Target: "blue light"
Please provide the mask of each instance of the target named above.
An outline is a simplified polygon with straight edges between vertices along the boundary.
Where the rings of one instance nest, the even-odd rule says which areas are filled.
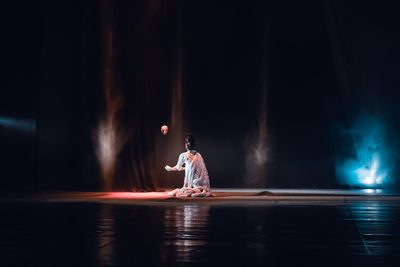
[[[31,120],[26,120],[16,119],[8,117],[0,117],[0,126],[3,126],[17,129],[32,133],[35,132],[36,132],[36,125],[35,121]]]
[[[352,187],[375,188],[387,185],[390,181],[390,177],[394,164],[392,151],[386,140],[386,131],[381,120],[376,117],[370,116],[365,116],[357,119],[351,129],[344,130],[340,133],[344,136],[350,136],[353,144],[354,156],[345,158],[340,157],[336,165],[336,176],[339,184],[348,185]]]

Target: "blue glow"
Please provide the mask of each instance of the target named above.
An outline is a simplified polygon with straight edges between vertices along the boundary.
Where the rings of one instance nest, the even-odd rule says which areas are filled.
[[[35,132],[36,132],[36,122],[33,120],[25,120],[17,119],[6,117],[0,117],[0,126],[3,126],[17,129],[32,133]]]
[[[374,188],[381,187],[390,183],[390,177],[394,165],[394,161],[391,149],[388,144],[386,138],[386,131],[382,122],[376,117],[361,117],[357,119],[352,128],[341,132],[342,135],[350,136],[352,140],[355,156],[348,158],[342,158],[336,162],[336,175],[339,184],[355,187]]]
[[[362,189],[362,190],[361,192],[369,194],[382,194],[382,189]]]

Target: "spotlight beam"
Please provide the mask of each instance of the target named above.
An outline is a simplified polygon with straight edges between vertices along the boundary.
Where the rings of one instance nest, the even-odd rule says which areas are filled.
[[[32,133],[36,132],[36,121],[32,120],[28,120],[18,119],[7,117],[0,117],[0,126],[9,127],[7,128],[12,128],[20,130],[27,132]]]

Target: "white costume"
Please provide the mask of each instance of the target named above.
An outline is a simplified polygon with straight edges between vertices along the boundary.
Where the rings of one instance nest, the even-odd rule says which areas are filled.
[[[188,196],[197,197],[212,196],[210,189],[210,184],[208,172],[205,165],[204,161],[200,153],[195,150],[190,150],[180,154],[177,164],[174,168],[179,171],[183,170],[183,165],[185,165],[184,169],[185,173],[184,186],[180,189],[176,189],[168,193],[168,195],[175,196]]]

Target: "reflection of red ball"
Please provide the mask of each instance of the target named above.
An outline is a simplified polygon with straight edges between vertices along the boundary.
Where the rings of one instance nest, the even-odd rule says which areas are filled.
[[[161,131],[163,135],[166,135],[168,131],[168,126],[164,125],[161,127]]]

